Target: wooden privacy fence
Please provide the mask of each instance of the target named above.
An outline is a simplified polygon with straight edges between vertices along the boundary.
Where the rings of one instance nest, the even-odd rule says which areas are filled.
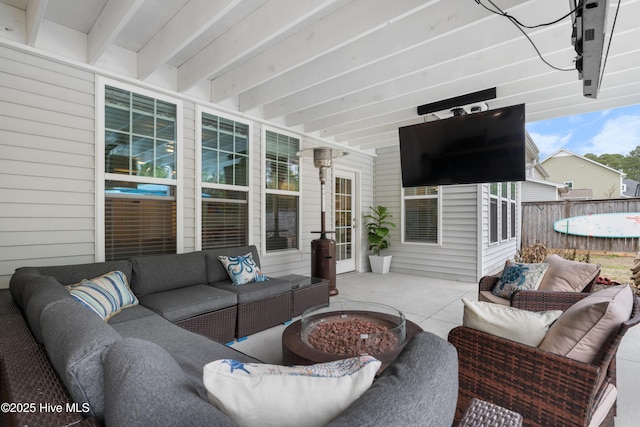
[[[621,199],[537,202],[522,202],[522,247],[526,247],[536,243],[543,243],[547,248],[587,250],[593,252],[618,252],[633,253],[640,252],[640,238],[606,238],[569,235],[555,231],[553,225],[555,221],[565,218],[595,214],[640,212],[640,198]]]

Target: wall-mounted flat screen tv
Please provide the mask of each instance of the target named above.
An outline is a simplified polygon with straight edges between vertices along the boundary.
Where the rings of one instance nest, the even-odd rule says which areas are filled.
[[[402,180],[404,187],[515,181],[525,181],[525,105],[522,104],[498,109],[447,118],[399,128]]]

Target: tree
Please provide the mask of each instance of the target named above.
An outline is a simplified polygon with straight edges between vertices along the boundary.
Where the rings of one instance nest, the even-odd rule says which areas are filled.
[[[610,167],[614,169],[623,171],[628,176],[626,177],[640,182],[640,146],[638,146],[626,156],[619,154],[606,154],[597,155],[590,153],[585,154],[584,157]]]

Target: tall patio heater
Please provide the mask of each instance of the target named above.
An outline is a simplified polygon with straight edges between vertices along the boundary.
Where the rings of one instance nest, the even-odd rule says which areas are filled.
[[[325,279],[329,281],[329,295],[333,296],[339,293],[336,286],[336,244],[334,240],[327,238],[327,234],[336,232],[334,231],[327,231],[325,227],[326,209],[326,188],[327,170],[332,166],[332,159],[346,155],[347,152],[326,147],[318,147],[311,149],[303,150],[296,153],[297,157],[309,157],[313,156],[314,166],[319,169],[319,175],[321,186],[321,227],[320,231],[312,231],[312,233],[319,233],[320,237],[311,241],[311,276]]]

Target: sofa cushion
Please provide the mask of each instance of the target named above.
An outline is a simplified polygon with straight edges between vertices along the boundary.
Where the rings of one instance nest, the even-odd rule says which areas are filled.
[[[547,272],[540,283],[539,290],[544,291],[580,292],[591,282],[595,279],[600,269],[600,265],[568,260],[556,254],[552,254],[544,262],[549,265]]]
[[[562,310],[557,310],[538,312],[534,312],[486,302],[472,301],[462,298],[464,306],[463,325],[514,341],[537,347],[543,339],[551,324],[562,315]]]
[[[231,427],[235,425],[227,416],[199,396],[192,387],[189,379],[171,356],[162,348],[150,342],[133,338],[127,338],[113,344],[106,352],[104,359],[106,407],[104,424],[116,426],[178,426],[182,425]],[[170,404],[159,404],[159,402],[170,402]]]
[[[66,287],[73,298],[105,320],[116,314],[125,308],[139,304],[138,300],[131,290],[126,277],[123,272],[117,271],[113,271],[102,276],[80,282]]]
[[[214,287],[237,294],[238,302],[240,304],[244,304],[263,300],[283,294],[291,291],[291,283],[288,281],[275,278],[272,278],[265,282],[258,282],[250,283],[240,286],[235,286],[229,279],[220,282],[212,283]]]
[[[228,415],[241,426],[271,426],[275,427],[322,426],[330,421],[366,391],[370,387],[381,362],[371,356],[361,356],[336,361],[307,366],[298,366],[288,367],[276,365],[244,363],[234,360],[226,359],[214,361],[204,366],[203,380],[208,392],[209,401]]]
[[[249,283],[267,281],[268,279],[262,272],[253,260],[251,252],[250,252],[242,256],[218,256],[219,261],[221,262],[233,284],[237,286]]]
[[[487,302],[508,306],[510,306],[510,299],[506,298],[499,297],[493,294],[492,291],[480,291],[478,295],[478,301]]]
[[[621,323],[628,320],[631,314],[633,305],[633,294],[628,284],[611,287],[589,295],[568,308],[552,326],[539,346],[540,349],[568,357],[587,363],[593,363],[600,354],[602,348],[612,334],[620,327]]]
[[[404,348],[394,362],[387,367],[364,394],[326,426],[331,427],[380,426],[453,426],[458,394],[458,356],[455,348],[445,340],[429,332],[420,332]]]
[[[133,267],[133,279],[131,283],[132,290],[138,297],[149,294],[189,286],[208,283],[205,255],[202,251],[188,253],[137,257],[131,259]]]
[[[131,284],[132,265],[128,260],[116,261],[82,264],[59,266],[35,267],[24,267],[17,269],[15,273],[11,276],[10,285],[11,293],[14,300],[24,311],[25,306],[22,293],[26,284],[30,281],[41,276],[51,276],[61,284],[66,285],[77,283],[83,280],[99,276],[107,273],[111,271],[123,271]]]
[[[515,263],[507,260],[502,275],[491,292],[495,295],[504,298],[510,298],[513,293],[520,290],[534,290],[538,288],[543,277],[549,265],[542,263]]]
[[[25,300],[24,316],[35,338],[39,343],[43,343],[43,339],[41,327],[41,315],[43,310],[49,305],[61,300],[71,300],[72,298],[67,289],[51,276],[39,276],[25,285],[23,292],[24,302]]]
[[[228,279],[229,277],[226,270],[219,260],[217,256],[241,256],[251,252],[253,260],[259,268],[261,265],[258,252],[255,245],[251,245],[249,246],[244,246],[228,248],[212,249],[204,251],[206,260],[208,283],[223,281]]]
[[[134,321],[141,318],[151,316],[159,316],[155,312],[144,306],[140,304],[138,305],[129,307],[127,310],[120,311],[118,314],[108,319],[108,323],[112,325],[123,322]]]
[[[237,303],[237,297],[235,293],[229,292],[206,285],[195,285],[141,296],[140,300],[143,305],[153,310],[171,322],[175,322],[236,305]]]
[[[103,352],[112,344],[121,338],[115,330],[92,312],[72,299],[58,301],[47,306],[42,312],[41,323],[45,347],[52,364],[64,383],[74,401],[81,404],[86,403],[90,404],[90,414],[102,420],[104,413],[104,379],[102,363]]]
[[[191,385],[206,402],[207,393],[202,380],[202,370],[204,365],[216,359],[230,358],[246,362],[258,362],[255,358],[251,357],[232,348],[203,336],[184,329],[155,314],[128,321],[113,323],[113,327],[121,336],[142,339],[157,344],[170,354],[182,369],[184,373],[190,380]],[[115,319],[122,314],[112,318]]]
[[[120,260],[118,261],[113,261],[60,266],[37,267],[41,274],[55,277],[61,284],[66,285],[77,283],[83,280],[100,276],[112,271],[120,271],[124,273],[131,284],[132,266],[129,260]]]

